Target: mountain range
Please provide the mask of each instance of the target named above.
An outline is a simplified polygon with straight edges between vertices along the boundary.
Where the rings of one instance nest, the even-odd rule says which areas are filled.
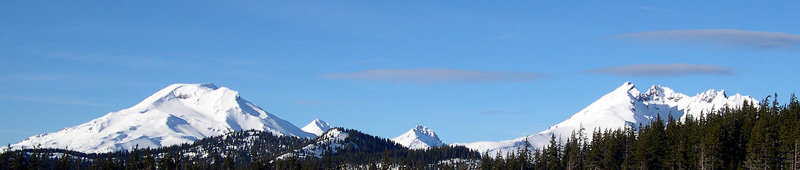
[[[711,89],[694,96],[690,96],[675,92],[669,88],[658,85],[654,85],[642,94],[632,82],[626,82],[567,119],[541,132],[510,140],[494,142],[490,141],[454,144],[455,145],[462,145],[481,152],[487,152],[493,156],[499,152],[503,153],[514,150],[525,145],[527,140],[534,149],[549,145],[552,135],[564,142],[573,133],[583,128],[589,140],[591,137],[591,133],[597,130],[615,129],[628,127],[636,128],[642,125],[646,125],[659,116],[665,120],[670,116],[681,121],[690,115],[694,118],[698,118],[704,114],[729,107],[734,108],[740,107],[746,102],[758,104],[756,99],[738,94],[729,97],[724,90],[718,91]]]
[[[349,137],[343,129],[332,128],[328,123],[318,119],[313,120],[301,129],[294,125],[269,113],[240,97],[238,92],[211,84],[173,84],[157,92],[132,107],[111,113],[77,126],[63,129],[57,132],[32,136],[10,147],[15,148],[30,148],[34,146],[40,146],[44,148],[64,148],[87,153],[96,153],[130,149],[134,147],[160,147],[192,142],[209,137],[236,131],[251,130],[269,132],[276,136],[291,136],[306,139],[316,139],[316,143],[292,152],[296,154],[318,156],[332,148],[348,146],[342,143],[337,143]],[[671,88],[655,85],[641,93],[631,82],[626,82],[569,118],[539,133],[504,141],[490,141],[449,144],[456,146],[462,146],[492,155],[513,150],[525,145],[526,140],[534,149],[546,146],[553,135],[564,140],[574,132],[582,128],[588,133],[598,130],[631,127],[645,125],[657,117],[666,118],[670,116],[683,121],[688,115],[697,118],[708,112],[728,107],[737,108],[746,102],[757,103],[756,99],[738,94],[729,96],[723,91],[709,90],[693,96],[675,92]],[[424,126],[417,126],[404,133],[389,140],[409,149],[424,149],[445,145],[434,131]]]

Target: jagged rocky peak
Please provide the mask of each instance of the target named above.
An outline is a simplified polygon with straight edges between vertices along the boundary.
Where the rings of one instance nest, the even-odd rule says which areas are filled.
[[[426,126],[422,126],[418,125],[413,128],[413,131],[420,134],[420,135],[429,136],[433,137],[438,138],[438,137],[433,130],[430,129]]]
[[[670,89],[670,88],[659,85],[654,85],[649,88],[647,92],[642,94],[640,98],[644,101],[661,101],[665,102],[667,101],[676,102],[688,96],[682,95],[684,94],[674,92],[674,90]]]
[[[710,89],[706,91],[697,95],[699,100],[710,103],[714,101],[716,99],[723,99],[728,98],[727,93],[726,95],[725,90],[717,91],[714,90],[714,89]]]

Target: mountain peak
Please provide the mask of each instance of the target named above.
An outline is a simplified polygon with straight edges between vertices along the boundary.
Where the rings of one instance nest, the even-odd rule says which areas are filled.
[[[636,88],[635,86],[632,82],[628,81],[624,82],[620,87],[617,88],[620,89],[626,89],[628,90]]]
[[[433,130],[432,130],[427,127],[418,125],[413,128],[405,133],[401,135],[391,139],[392,140],[410,149],[426,149],[430,147],[442,146],[444,144],[438,137]]]
[[[315,119],[302,128],[303,131],[314,134],[317,136],[319,136],[321,135],[330,129],[331,129],[331,126],[326,122],[319,119]]]
[[[627,81],[617,88],[610,93],[608,94],[610,95],[612,94],[617,95],[621,95],[623,96],[628,95],[633,96],[637,96],[639,95],[639,91],[637,90],[635,85],[629,81]]]
[[[229,89],[224,87],[220,88],[212,83],[198,84],[189,84],[175,83],[177,84],[172,84],[160,90],[148,97],[143,100],[131,108],[139,108],[160,105],[165,102],[176,99],[183,99],[183,100],[192,98],[196,99],[199,97],[209,93],[216,93],[205,98],[204,101],[217,101],[222,100],[222,97],[227,97],[227,100],[234,100],[238,99],[238,92]]]

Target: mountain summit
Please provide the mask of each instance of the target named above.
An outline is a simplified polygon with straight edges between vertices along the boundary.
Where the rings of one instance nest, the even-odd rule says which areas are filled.
[[[426,149],[430,147],[435,147],[445,145],[437,136],[434,131],[425,126],[419,126],[419,125],[401,135],[391,139],[391,140],[396,142],[410,149]]]
[[[314,135],[303,131],[294,125],[267,112],[255,105],[241,98],[238,92],[224,87],[220,87],[210,84],[173,84],[157,92],[130,108],[111,113],[83,124],[56,132],[33,136],[11,146],[15,148],[23,147],[28,148],[39,145],[44,148],[68,148],[77,151],[95,153],[129,149],[137,145],[141,148],[166,146],[196,141],[203,138],[222,134],[233,131],[250,130],[263,130],[279,136],[284,135],[295,136],[304,138],[315,137]]]
[[[675,92],[670,88],[657,85],[652,86],[642,94],[632,82],[625,82],[620,86],[597,100],[569,118],[539,133],[511,140],[495,142],[479,142],[455,145],[463,145],[482,152],[490,152],[489,156],[494,155],[498,152],[505,152],[525,145],[524,141],[528,140],[532,147],[539,148],[548,145],[552,135],[559,137],[564,141],[571,135],[573,131],[578,131],[581,127],[585,129],[585,133],[591,138],[591,133],[596,130],[613,129],[628,127],[637,127],[641,124],[645,125],[659,116],[666,120],[670,115],[679,120],[685,120],[688,114],[698,119],[705,113],[722,109],[726,107],[739,108],[746,102],[758,103],[756,99],[738,94],[727,96],[724,91],[716,91],[712,89],[694,96],[690,96]]]
[[[331,129],[331,126],[326,122],[319,119],[316,119],[314,120],[302,128],[303,131],[314,134],[314,135],[319,136],[321,135],[330,129]]]

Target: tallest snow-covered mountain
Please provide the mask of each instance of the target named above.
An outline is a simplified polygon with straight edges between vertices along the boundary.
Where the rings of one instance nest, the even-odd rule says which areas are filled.
[[[44,148],[67,148],[78,151],[94,153],[130,149],[137,145],[141,148],[166,146],[196,141],[203,138],[222,134],[233,131],[253,129],[267,131],[277,135],[285,135],[303,137],[314,137],[314,135],[303,131],[294,125],[267,112],[255,105],[241,98],[238,92],[224,87],[218,87],[213,84],[173,84],[159,91],[130,108],[111,113],[83,124],[56,132],[30,137],[12,146],[12,148],[24,147],[29,148],[39,145]]]
[[[539,133],[511,140],[495,142],[479,142],[455,145],[463,145],[469,148],[494,155],[498,152],[510,151],[525,145],[525,141],[529,142],[532,147],[539,148],[548,145],[552,135],[559,137],[564,141],[575,131],[583,127],[588,135],[595,130],[616,129],[627,127],[636,127],[640,124],[645,125],[658,116],[665,119],[670,115],[679,120],[685,120],[688,114],[696,118],[701,117],[703,113],[707,113],[728,107],[733,108],[739,108],[746,102],[757,104],[757,100],[748,96],[737,94],[729,96],[723,91],[708,90],[694,96],[690,96],[676,92],[669,88],[658,85],[651,86],[647,91],[641,92],[630,82],[626,82],[617,88],[594,102],[569,118]]]

